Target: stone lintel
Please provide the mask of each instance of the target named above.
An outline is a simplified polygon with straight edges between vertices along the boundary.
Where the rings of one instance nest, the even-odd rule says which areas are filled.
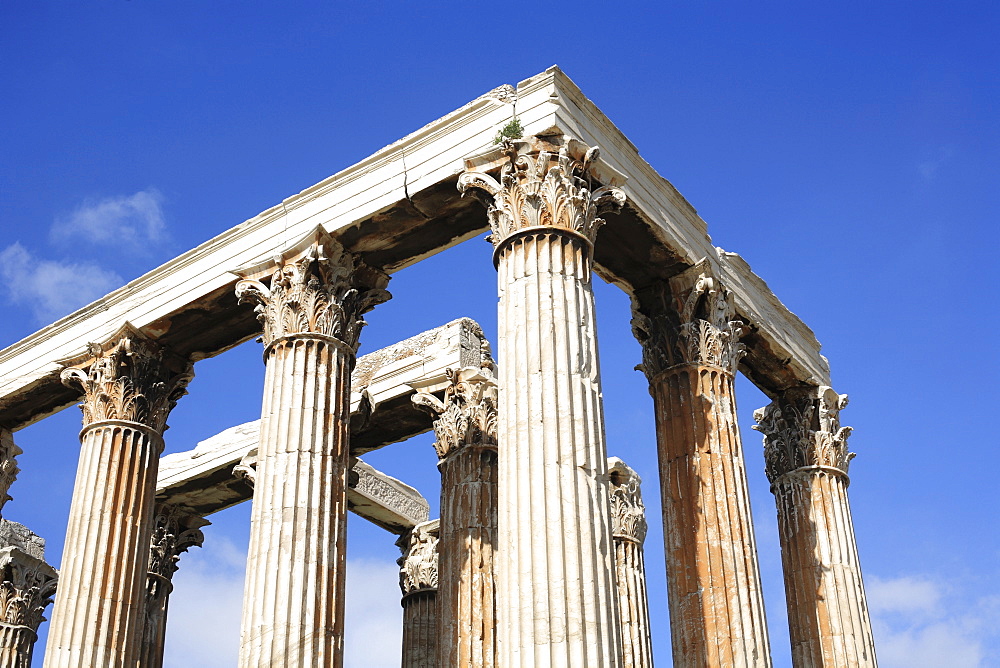
[[[369,265],[392,273],[483,232],[488,224],[482,208],[472,197],[461,198],[455,186],[465,158],[488,150],[498,129],[511,119],[510,96],[484,95],[348,168],[296,194],[0,352],[0,425],[17,430],[76,402],[76,393],[60,385],[58,361],[81,353],[83,342],[103,340],[128,320],[152,338],[195,360],[213,356],[260,334],[252,310],[236,305],[232,268],[252,265],[282,252],[289,241],[321,226]],[[747,367],[754,382],[770,392],[801,382],[829,385],[829,368],[811,331],[773,295],[740,257],[717,250],[695,208],[642,158],[637,149],[558,67],[553,67],[518,84],[515,94],[525,137],[563,135],[601,149],[602,170],[626,175],[627,204],[619,214],[609,214],[594,256],[596,273],[633,293],[710,256],[720,265],[736,297],[738,314],[760,330],[748,343]]]
[[[413,385],[443,385],[447,383],[447,369],[479,366],[490,353],[480,326],[470,319],[463,318],[360,357],[352,375],[351,425],[352,454],[356,456],[427,431],[431,428],[432,417],[412,404]],[[249,452],[257,447],[260,421],[252,421],[226,430],[200,443],[192,450],[161,457],[157,487],[157,500],[183,506],[203,516],[219,511],[249,499],[253,491],[248,483],[232,474],[233,470]],[[427,516],[400,511],[395,514],[372,516],[371,521],[395,531],[409,528],[413,523],[425,520]],[[351,489],[348,500],[357,504],[356,512],[363,517],[373,502]],[[426,508],[426,501],[414,490],[415,503]]]

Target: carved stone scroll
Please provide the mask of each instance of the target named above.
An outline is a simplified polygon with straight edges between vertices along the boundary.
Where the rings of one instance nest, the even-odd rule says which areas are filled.
[[[849,462],[855,456],[848,451],[847,438],[852,428],[840,426],[839,413],[847,404],[847,397],[826,386],[790,388],[765,408],[755,411],[756,429],[763,433],[766,470],[776,500],[793,664],[797,668],[821,666],[875,667],[876,663],[873,637],[862,578],[847,491]]]
[[[439,582],[438,561],[438,521],[434,520],[416,526],[396,542],[404,554],[399,560],[403,611],[402,668],[439,668],[438,655],[439,621],[437,590]]]
[[[0,668],[30,668],[33,650],[45,608],[51,603],[57,585],[57,572],[41,559],[41,555],[31,555],[19,546],[7,546],[0,549]]]
[[[134,668],[141,652],[147,568],[159,455],[163,447],[162,433],[169,413],[193,376],[191,364],[149,339],[126,323],[112,338],[102,344],[90,343],[86,354],[67,361],[61,377],[66,384],[82,390],[84,423],[80,460],[70,512],[60,578],[60,592],[55,603],[44,665],[48,668]],[[79,619],[93,620],[85,624],[78,623]]]
[[[12,432],[0,426],[0,514],[7,501],[12,499],[8,492],[19,471],[15,458],[23,452],[14,442]]]

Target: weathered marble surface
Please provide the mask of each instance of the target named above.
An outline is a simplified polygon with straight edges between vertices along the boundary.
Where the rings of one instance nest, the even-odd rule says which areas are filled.
[[[744,325],[736,319],[729,292],[706,261],[676,276],[661,287],[659,304],[636,305],[632,327],[643,348],[642,368],[649,381],[656,422],[673,658],[676,666],[721,666],[765,668],[772,665],[742,446],[737,420],[734,375],[745,350],[740,340]]]
[[[819,668],[827,666],[871,668],[877,665],[872,628],[865,595],[847,491],[849,464],[854,455],[848,451],[847,440],[852,428],[840,426],[839,412],[847,405],[847,395],[840,395],[828,386],[798,388],[785,392],[769,405],[755,412],[756,428],[764,434],[766,471],[776,500],[793,664],[797,668]]]
[[[605,437],[592,286],[593,242],[603,222],[597,213],[620,208],[625,197],[619,189],[592,184],[595,172],[610,180],[615,174],[598,160],[598,151],[570,139],[554,138],[508,142],[483,157],[501,163],[500,180],[483,171],[484,164],[468,160],[458,188],[481,197],[487,207],[498,274],[498,313],[499,401],[497,415],[498,461],[498,548],[496,559],[499,582],[497,663],[503,666],[549,666],[553,668],[590,665],[617,668],[621,666],[621,640],[614,576]]]
[[[446,371],[450,368],[479,367],[489,348],[481,329],[473,320],[463,318],[360,357],[352,374],[351,412],[352,454],[359,454],[354,441],[364,437],[368,451],[410,437],[431,429],[431,417],[412,404],[413,386],[418,384],[424,392],[437,391],[448,382]],[[259,420],[232,427],[199,443],[193,450],[164,456],[160,461],[156,497],[205,516],[249,499],[253,490],[231,472],[258,445],[260,424]],[[409,486],[360,463],[355,465],[348,500],[352,510],[381,526],[398,533],[428,519],[429,508],[425,499]]]
[[[462,160],[491,146],[496,130],[511,118],[510,91],[506,95],[486,94],[348,168],[296,194],[68,316],[0,352],[0,424],[16,430],[75,402],[74,394],[60,386],[58,361],[78,354],[85,341],[104,340],[126,320],[193,359],[214,356],[258,334],[254,319],[232,301],[233,269],[258,262],[283,251],[289,239],[299,239],[319,226],[338,235],[349,249],[391,273],[480,233],[487,224],[477,203],[454,192],[455,175],[462,169]],[[627,177],[628,206],[602,234],[602,247],[594,257],[598,273],[617,284],[639,289],[706,257],[733,292],[737,310],[755,329],[745,364],[755,382],[776,390],[801,382],[829,384],[829,367],[812,332],[779,301],[739,256],[717,249],[697,211],[641,157],[637,149],[564,73],[555,67],[517,84],[517,113],[528,137],[535,133],[563,134],[605,149],[604,162]]]

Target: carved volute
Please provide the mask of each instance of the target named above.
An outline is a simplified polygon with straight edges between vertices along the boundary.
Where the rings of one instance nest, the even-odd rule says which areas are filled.
[[[651,380],[667,369],[682,365],[697,365],[717,368],[733,375],[745,352],[745,346],[738,341],[743,331],[742,323],[736,319],[731,297],[728,291],[712,273],[708,261],[703,261],[671,278],[666,285],[661,286],[657,295],[641,307],[633,303],[632,332],[643,346],[643,360],[641,368]]]
[[[12,433],[8,429],[0,428],[0,512],[7,501],[12,499],[8,492],[20,470],[17,466],[16,457],[24,452],[14,442]]]
[[[593,244],[599,227],[605,223],[599,214],[620,209],[626,199],[622,189],[598,186],[591,168],[600,155],[597,147],[590,148],[571,140],[552,150],[539,150],[527,141],[505,140],[500,149],[505,155],[499,180],[484,172],[467,171],[459,176],[458,188],[464,194],[472,188],[487,206],[491,230],[491,240],[496,248],[518,231],[540,227],[552,227],[575,232]]]
[[[159,433],[165,431],[168,413],[185,393],[187,385],[194,376],[191,362],[171,353],[127,323],[104,344],[90,343],[86,354],[63,362],[65,367],[60,377],[65,385],[82,389],[85,395],[81,406],[85,425],[106,421],[124,421],[142,424]]]
[[[848,403],[848,397],[837,393],[829,386],[790,389],[766,407],[754,411],[754,418],[759,424],[753,427],[764,435],[764,449],[767,477],[773,484],[784,475],[804,467],[823,467],[847,474],[850,460],[855,456],[848,451],[847,439],[853,428],[840,426],[839,413]]]
[[[329,235],[317,233],[316,240],[302,252],[287,258],[275,258],[268,283],[245,277],[236,284],[236,294],[240,303],[254,303],[256,316],[263,329],[262,339],[266,349],[278,339],[298,334],[316,334],[338,340],[354,351],[358,348],[360,331],[365,324],[362,315],[391,297],[385,289],[389,276],[364,264]]]
[[[443,401],[432,394],[425,392],[419,392],[413,396],[413,403],[435,416],[433,426],[436,438],[434,446],[440,460],[462,447],[472,444],[495,447],[497,442],[497,407],[498,393],[496,381],[489,367],[482,368],[468,367],[457,370],[447,369],[448,385],[444,391]]]
[[[398,561],[400,568],[400,586],[403,596],[424,590],[436,590],[438,586],[438,536],[439,524],[437,519],[416,525],[408,534],[404,534],[397,543],[404,554]]]
[[[645,515],[645,508],[641,496],[641,479],[637,473],[616,456],[608,459],[609,469],[611,504],[612,530],[614,538],[632,541],[641,545],[644,541],[648,527]]]
[[[36,632],[43,619],[43,612],[51,602],[56,590],[57,580],[56,571],[43,561],[27,554],[15,546],[0,549],[0,622],[14,626],[26,626]]]

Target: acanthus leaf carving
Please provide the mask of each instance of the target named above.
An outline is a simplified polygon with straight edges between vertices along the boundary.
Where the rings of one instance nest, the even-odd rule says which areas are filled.
[[[641,496],[641,479],[636,472],[617,457],[608,458],[609,467],[612,532],[615,538],[632,541],[641,545],[644,542],[648,527],[645,515],[645,508]]]
[[[439,523],[437,519],[417,525],[397,541],[403,554],[397,562],[400,566],[400,586],[403,596],[422,590],[436,590],[438,586],[438,541]]]
[[[853,428],[840,426],[839,413],[848,403],[848,397],[837,393],[830,387],[822,386],[817,388],[792,388],[767,406],[754,412],[754,418],[759,423],[752,428],[763,433],[766,474],[772,484],[786,474],[801,468],[818,466],[839,470],[846,475],[854,453],[849,452],[847,441]]]
[[[15,480],[19,471],[16,460],[17,456],[24,452],[15,444],[12,433],[8,429],[0,428],[0,513],[7,501],[12,499],[8,492]]]
[[[110,420],[121,420],[142,424],[159,433],[165,431],[167,417],[180,398],[187,393],[186,388],[194,375],[191,362],[174,355],[142,334],[127,322],[123,327],[105,343],[89,343],[87,354],[63,362],[64,368],[61,373],[61,381],[69,387],[78,386],[84,391],[84,399],[81,407],[85,425]]]
[[[529,141],[504,140],[501,150],[507,155],[498,180],[484,172],[466,171],[459,176],[458,189],[464,194],[472,189],[487,207],[491,230],[490,239],[496,248],[513,233],[530,227],[553,227],[570,230],[580,234],[593,243],[604,220],[598,216],[607,211],[618,211],[627,199],[624,192],[617,188],[596,186],[590,167],[600,155],[597,147],[589,148],[580,155],[578,150],[571,151],[569,143],[562,145],[557,153],[545,150],[529,152]]]
[[[361,330],[366,324],[362,316],[379,304],[388,300],[391,296],[385,288],[389,280],[387,275],[366,265],[328,235],[318,233],[316,241],[302,253],[291,258],[275,257],[269,283],[246,277],[237,282],[235,291],[239,303],[252,303],[258,320],[263,328],[262,338],[266,347],[280,338],[297,334],[319,334],[339,340],[356,352]]]
[[[643,360],[640,367],[651,380],[667,369],[686,364],[715,367],[734,375],[746,349],[739,340],[744,331],[743,324],[736,318],[730,294],[712,274],[708,262],[703,261],[668,280],[668,284],[660,286],[658,295],[644,307],[634,300],[632,326],[633,333],[643,348]]]
[[[39,559],[32,557],[16,547],[0,548],[0,622],[16,626],[27,626],[35,632],[44,619],[43,614],[46,607],[52,602],[58,579],[55,569]]]
[[[253,487],[256,481],[256,472],[258,461],[258,448],[254,447],[244,454],[239,463],[235,465],[232,472],[235,477],[243,480]]]
[[[458,370],[448,369],[446,373],[449,382],[444,391],[443,400],[427,392],[417,392],[413,397],[414,404],[435,416],[433,427],[436,438],[434,446],[440,460],[467,445],[497,446],[497,413],[498,391],[496,381],[489,366],[467,367]]]
[[[204,536],[201,528],[210,524],[208,520],[182,507],[166,503],[157,503],[154,512],[154,521],[151,539],[148,572],[170,580],[178,569],[180,555],[192,547],[199,547],[203,544]]]

